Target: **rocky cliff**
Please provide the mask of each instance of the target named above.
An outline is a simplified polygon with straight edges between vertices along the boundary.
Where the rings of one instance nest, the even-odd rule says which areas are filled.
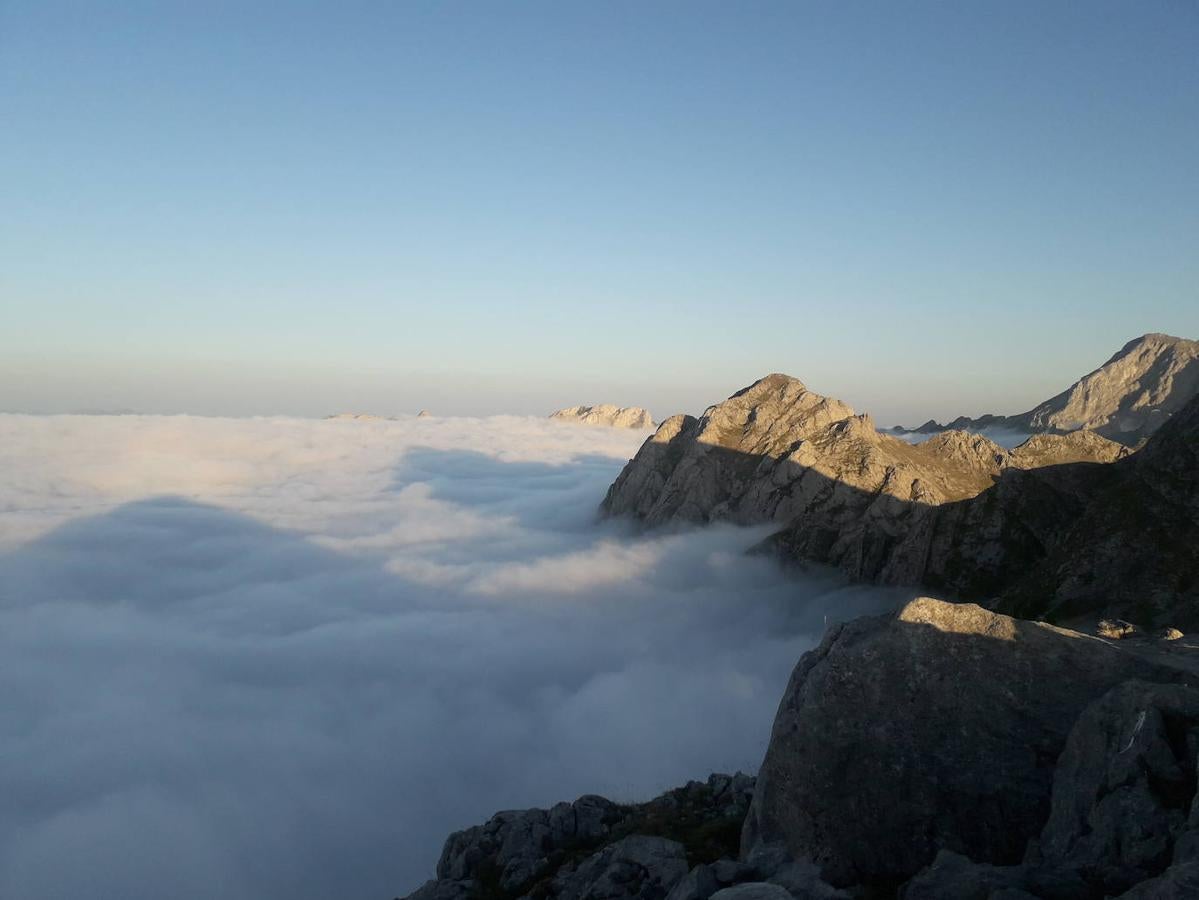
[[[1130,679],[1164,682],[1185,681],[1186,673],[1141,657],[1122,646],[1053,627],[996,615],[977,606],[915,600],[894,616],[862,619],[831,629],[822,645],[800,660],[781,703],[743,836],[743,856],[780,843],[791,857],[811,859],[832,884],[897,887],[946,849],[992,865],[1017,865],[1049,817],[1057,761],[1080,713],[1108,690]]]
[[[648,429],[654,427],[654,422],[648,411],[640,407],[618,407],[608,403],[595,406],[577,406],[565,408],[552,413],[549,417],[552,419],[590,425],[597,425],[635,429]]]
[[[801,658],[784,693],[759,777],[713,775],[644,804],[622,806],[594,796],[546,809],[506,812],[447,839],[435,878],[409,900],[635,900],[839,900],[900,897],[904,900],[1084,900],[1194,897],[1199,881],[1199,690],[1195,689],[1199,647],[1190,642],[1113,642],[977,608],[920,598],[893,615],[865,618],[832,628],[820,646]]]
[[[931,419],[911,432],[925,434],[950,429],[977,431],[994,428],[1033,433],[1041,432],[1062,433],[1083,429],[1092,430],[1115,441],[1134,446],[1154,432],[1199,393],[1199,342],[1156,333],[1132,340],[1105,363],[1061,393],[1025,413],[1013,416],[984,415],[978,418],[960,417],[944,427]]]

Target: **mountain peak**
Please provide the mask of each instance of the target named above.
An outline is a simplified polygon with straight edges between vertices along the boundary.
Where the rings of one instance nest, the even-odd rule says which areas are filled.
[[[799,379],[783,373],[772,373],[757,380],[748,386],[734,393],[729,399],[744,396],[785,390],[789,388],[793,390],[806,391],[806,385]]]

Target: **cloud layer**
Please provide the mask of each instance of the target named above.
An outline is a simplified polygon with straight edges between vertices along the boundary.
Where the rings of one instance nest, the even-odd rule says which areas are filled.
[[[770,562],[741,554],[762,532],[722,528],[647,537],[593,517],[604,490],[645,435],[512,417],[378,421],[230,420],[181,417],[0,417],[0,736],[0,896],[30,898],[389,898],[429,878],[444,836],[501,808],[547,804],[591,791],[635,800],[716,769],[756,768],[786,676],[827,620],[880,609],[901,597],[813,578],[787,580]]]

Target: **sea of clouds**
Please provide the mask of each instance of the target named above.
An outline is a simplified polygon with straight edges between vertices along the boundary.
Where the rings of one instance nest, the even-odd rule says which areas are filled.
[[[447,832],[482,821],[497,809],[544,805],[590,792],[640,800],[713,770],[756,769],[789,671],[832,619],[883,610],[907,594],[843,586],[823,575],[785,576],[771,561],[742,554],[764,532],[723,527],[639,536],[627,524],[596,521],[596,504],[646,434],[511,417],[382,421],[168,417],[0,416],[0,896],[14,898],[356,898],[382,900],[408,892],[430,876]]]

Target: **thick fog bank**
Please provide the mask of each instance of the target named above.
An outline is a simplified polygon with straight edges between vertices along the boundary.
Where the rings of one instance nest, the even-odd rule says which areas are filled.
[[[0,416],[0,790],[0,896],[27,898],[389,898],[429,878],[446,832],[480,821],[498,808],[547,804],[588,792],[638,799],[715,769],[756,768],[789,671],[830,618],[875,611],[901,599],[896,593],[785,579],[771,562],[739,553],[763,532],[722,529],[639,537],[617,523],[597,524],[593,513],[606,487],[646,435],[520,418],[339,421]]]

